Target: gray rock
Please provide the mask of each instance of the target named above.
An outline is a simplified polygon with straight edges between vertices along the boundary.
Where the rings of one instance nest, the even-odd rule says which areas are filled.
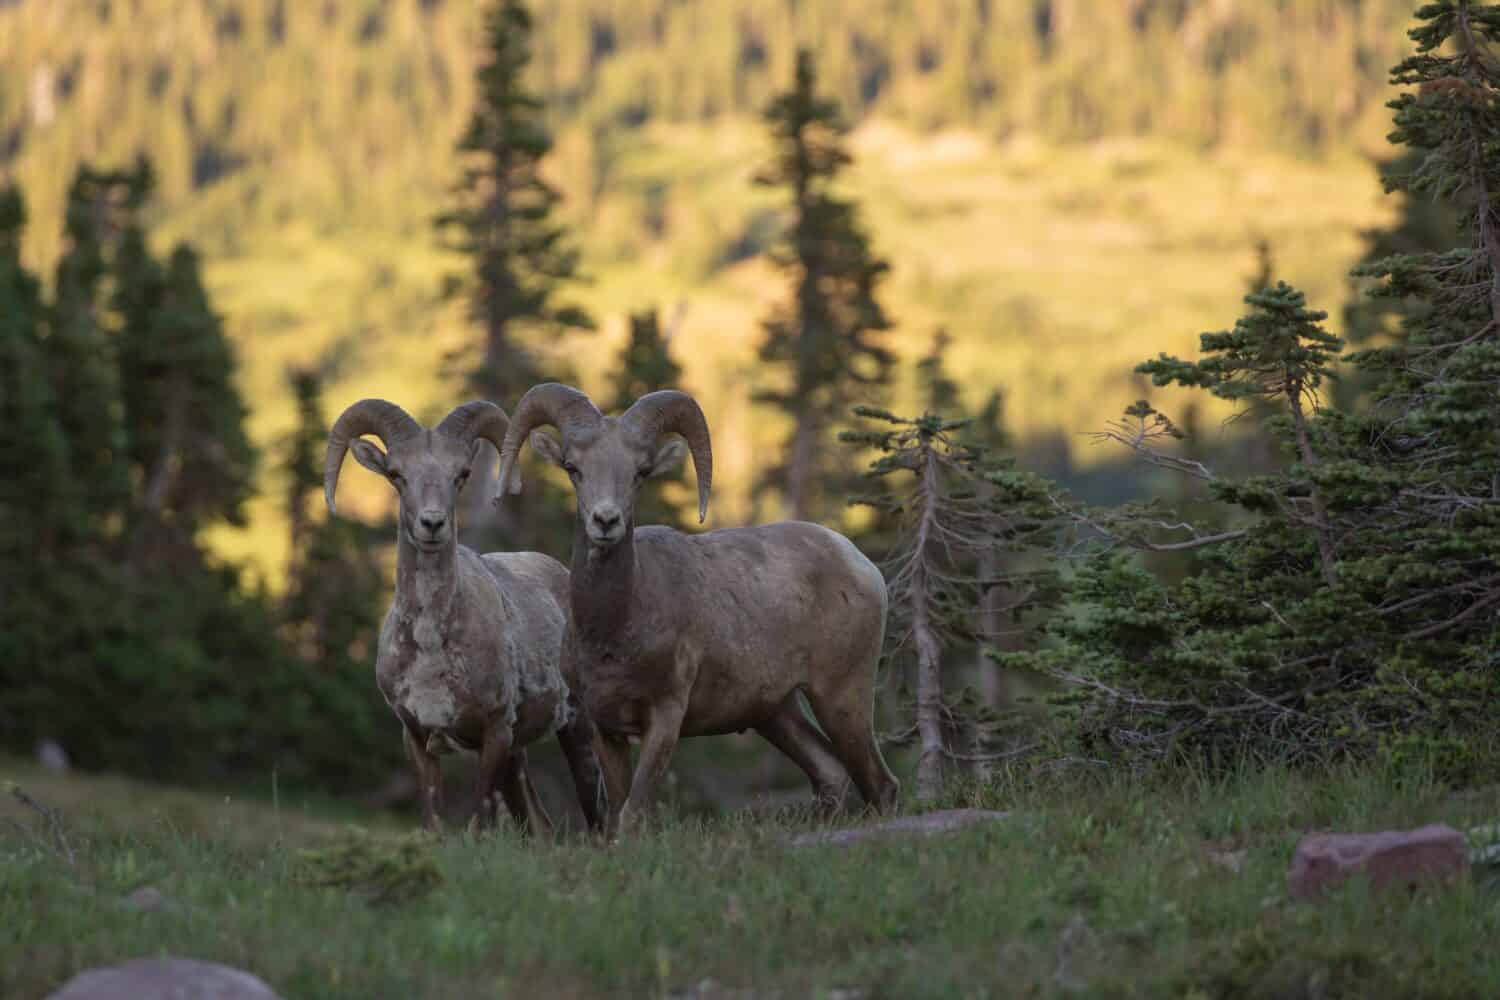
[[[37,743],[35,750],[36,757],[39,764],[44,770],[54,773],[66,773],[70,768],[69,758],[60,743],[52,739],[43,739]]]
[[[118,905],[123,909],[135,912],[159,912],[182,913],[186,909],[182,904],[166,896],[153,886],[145,886],[137,889],[121,899]]]
[[[845,846],[862,841],[897,836],[927,836],[955,831],[973,825],[998,821],[1009,817],[1010,813],[1003,811],[968,809],[957,809],[906,816],[858,827],[839,830],[809,832],[788,837],[784,841],[787,846],[798,847],[821,845]]]
[[[1305,836],[1297,845],[1288,874],[1289,891],[1295,898],[1313,899],[1357,872],[1366,875],[1375,888],[1445,880],[1465,874],[1469,866],[1468,845],[1463,834],[1446,825],[1430,825],[1412,831],[1387,831],[1370,834],[1347,834],[1325,833]]]
[[[167,958],[133,960],[120,965],[86,971],[75,976],[47,1000],[279,1000],[276,994],[260,979],[248,973],[219,964],[188,959]]]

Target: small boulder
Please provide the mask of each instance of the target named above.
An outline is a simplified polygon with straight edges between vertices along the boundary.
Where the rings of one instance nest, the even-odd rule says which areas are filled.
[[[815,831],[783,838],[789,847],[799,847],[825,845],[845,846],[867,840],[903,836],[915,836],[920,837],[952,832],[977,824],[988,823],[1006,819],[1010,814],[1004,811],[972,809],[957,809],[904,816],[859,827],[837,830]]]
[[[47,1000],[118,1000],[125,997],[134,1000],[279,1000],[276,994],[258,977],[224,965],[188,959],[165,958],[133,960],[120,965],[91,970],[79,974],[50,996]]]
[[[1312,899],[1356,873],[1364,873],[1376,888],[1445,880],[1462,875],[1469,868],[1468,847],[1463,833],[1445,825],[1430,825],[1409,831],[1387,831],[1370,834],[1346,834],[1326,833],[1306,835],[1296,847],[1288,875],[1288,884],[1292,897]]]
[[[70,768],[68,755],[60,743],[53,739],[47,738],[38,742],[35,749],[36,758],[38,763],[44,770],[57,774],[63,774],[68,772]]]

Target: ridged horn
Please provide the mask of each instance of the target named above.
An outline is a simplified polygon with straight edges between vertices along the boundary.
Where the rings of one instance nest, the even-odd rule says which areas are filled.
[[[351,440],[366,434],[377,436],[389,448],[395,443],[406,440],[422,432],[422,427],[404,409],[386,400],[370,398],[361,400],[349,406],[335,422],[330,432],[325,461],[324,487],[326,501],[330,512],[336,512],[335,495],[339,474]]]
[[[498,452],[503,448],[505,434],[511,421],[500,406],[488,401],[472,401],[454,408],[435,429],[440,432],[468,444],[481,437],[489,441]],[[513,487],[511,492],[520,492],[520,474],[518,468],[513,471]]]
[[[497,504],[508,486],[511,493],[520,492],[520,480],[515,468],[520,449],[532,431],[539,427],[549,425],[557,427],[566,437],[574,427],[595,425],[604,417],[585,394],[575,388],[558,383],[544,383],[532,387],[520,400],[505,436],[501,450],[499,477],[501,492],[494,498]]]
[[[635,431],[653,442],[666,433],[678,433],[686,440],[692,455],[698,486],[700,524],[705,520],[712,478],[712,455],[710,433],[700,406],[692,396],[679,390],[660,390],[640,397],[620,419],[622,424],[629,424]]]

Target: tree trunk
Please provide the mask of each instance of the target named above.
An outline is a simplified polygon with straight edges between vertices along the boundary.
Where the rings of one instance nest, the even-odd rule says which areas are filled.
[[[910,586],[913,621],[913,634],[918,660],[917,725],[921,743],[921,751],[917,772],[917,796],[919,801],[929,803],[937,799],[942,790],[945,750],[943,728],[943,699],[941,669],[941,647],[934,632],[929,604],[927,561],[927,547],[936,506],[938,484],[934,457],[928,451],[924,456],[922,475],[923,510],[913,554],[914,563]]]
[[[1334,587],[1337,583],[1336,559],[1325,501],[1319,488],[1313,483],[1310,488],[1316,523],[1315,529],[1317,537],[1323,576],[1328,586]],[[1301,401],[1301,384],[1296,383],[1289,394],[1290,407],[1293,418],[1299,454],[1305,467],[1310,470],[1317,465],[1317,459],[1311,445]]]

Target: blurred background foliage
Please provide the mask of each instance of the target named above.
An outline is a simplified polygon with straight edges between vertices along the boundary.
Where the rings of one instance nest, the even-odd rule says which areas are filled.
[[[861,201],[876,250],[893,264],[884,302],[897,323],[891,346],[912,360],[937,324],[948,327],[965,396],[978,405],[996,385],[1006,389],[1012,430],[1064,479],[1096,462],[1096,452],[1075,453],[1076,434],[1108,420],[1143,344],[1181,349],[1235,305],[1258,238],[1270,240],[1281,272],[1319,302],[1338,302],[1363,230],[1389,213],[1366,159],[1385,131],[1386,70],[1402,47],[1411,5],[1400,0],[1143,0],[1099,5],[1072,0],[819,1],[556,0],[538,8],[531,86],[545,98],[556,141],[546,165],[567,220],[580,225],[584,285],[575,296],[602,328],[568,354],[586,389],[604,396],[634,310],[671,309],[684,382],[703,396],[721,453],[716,524],[748,518],[755,449],[786,438],[784,417],[752,404],[758,325],[782,288],[763,256],[785,222],[783,202],[748,182],[771,148],[757,114],[790,81],[797,42],[811,43],[822,87],[857,125],[845,185]],[[367,0],[324,4],[270,0],[124,0],[65,4],[25,0],[0,6],[0,164],[32,205],[24,259],[45,274],[60,252],[65,187],[80,161],[120,165],[148,151],[159,177],[151,231],[161,246],[188,237],[205,256],[206,279],[241,355],[251,437],[264,448],[291,431],[296,410],[284,376],[288,365],[323,367],[332,405],[370,394],[398,397],[423,417],[445,412],[461,386],[434,359],[477,342],[460,302],[441,300],[443,281],[460,267],[429,226],[460,177],[455,148],[473,104],[481,41],[479,0]],[[272,468],[243,528],[214,528],[214,548],[250,562],[278,589],[287,556]],[[351,477],[350,510],[374,513],[388,500],[379,484]]]
[[[554,141],[541,165],[581,259],[565,297],[595,319],[598,330],[518,329],[518,342],[604,403],[669,380],[698,394],[714,432],[716,475],[709,527],[782,517],[785,500],[751,491],[792,431],[792,416],[761,400],[788,388],[760,359],[764,322],[789,302],[789,282],[772,257],[794,216],[786,193],[753,183],[775,152],[762,112],[791,83],[798,44],[810,46],[820,88],[852,125],[836,195],[856,204],[873,255],[891,265],[879,291],[897,364],[889,405],[918,413],[932,394],[915,366],[942,328],[949,407],[975,413],[1023,464],[1093,502],[1114,503],[1158,490],[1149,470],[1079,444],[1147,389],[1133,365],[1158,351],[1191,354],[1200,331],[1220,327],[1271,266],[1369,340],[1393,329],[1393,315],[1353,305],[1352,265],[1407,238],[1425,241],[1438,222],[1381,193],[1389,66],[1406,50],[1407,0],[818,0],[553,0],[537,6],[529,75]],[[195,289],[232,374],[234,449],[234,489],[207,515],[183,503],[176,577],[130,574],[127,541],[149,505],[148,456],[117,481],[84,579],[27,588],[7,605],[16,624],[46,619],[39,609],[77,607],[78,635],[33,627],[10,632],[12,670],[45,661],[87,687],[110,640],[145,707],[184,697],[209,706],[192,725],[120,705],[138,724],[93,747],[90,732],[41,732],[55,704],[7,703],[0,719],[9,746],[61,735],[81,761],[197,781],[234,772],[222,756],[137,758],[144,734],[271,749],[243,759],[335,788],[367,787],[394,764],[394,728],[369,681],[372,635],[389,588],[390,492],[370,475],[346,476],[339,522],[328,522],[316,497],[316,458],[327,419],[360,396],[388,396],[429,422],[468,396],[462,357],[480,358],[485,335],[454,285],[467,263],[432,223],[455,205],[484,46],[481,0],[91,0],[13,0],[0,7],[0,179],[24,192],[29,222],[14,227],[14,266],[36,276],[43,327],[67,316],[70,186],[84,163],[123,168],[149,155],[152,193],[131,206],[139,246],[107,232],[99,260],[122,275],[144,260]],[[1195,402],[1182,421],[1194,449],[1253,471],[1273,447],[1224,402]],[[737,741],[721,755],[685,747],[682,775],[709,775],[739,753],[737,782],[765,783],[777,769]],[[690,483],[670,481],[650,503],[653,520],[689,524]],[[881,525],[830,498],[813,516],[878,541]],[[311,663],[321,676],[273,717],[252,708],[281,700],[290,682]],[[123,354],[114,373],[124,402],[151,376]],[[102,330],[129,328],[130,301],[99,302]],[[1188,395],[1170,387],[1150,392],[1157,405],[1180,413]],[[154,642],[177,635],[184,667],[173,671]],[[134,612],[95,618],[82,609],[115,599]],[[1172,578],[1192,565],[1183,557],[1152,566]],[[347,732],[321,731],[331,713],[348,721]]]

